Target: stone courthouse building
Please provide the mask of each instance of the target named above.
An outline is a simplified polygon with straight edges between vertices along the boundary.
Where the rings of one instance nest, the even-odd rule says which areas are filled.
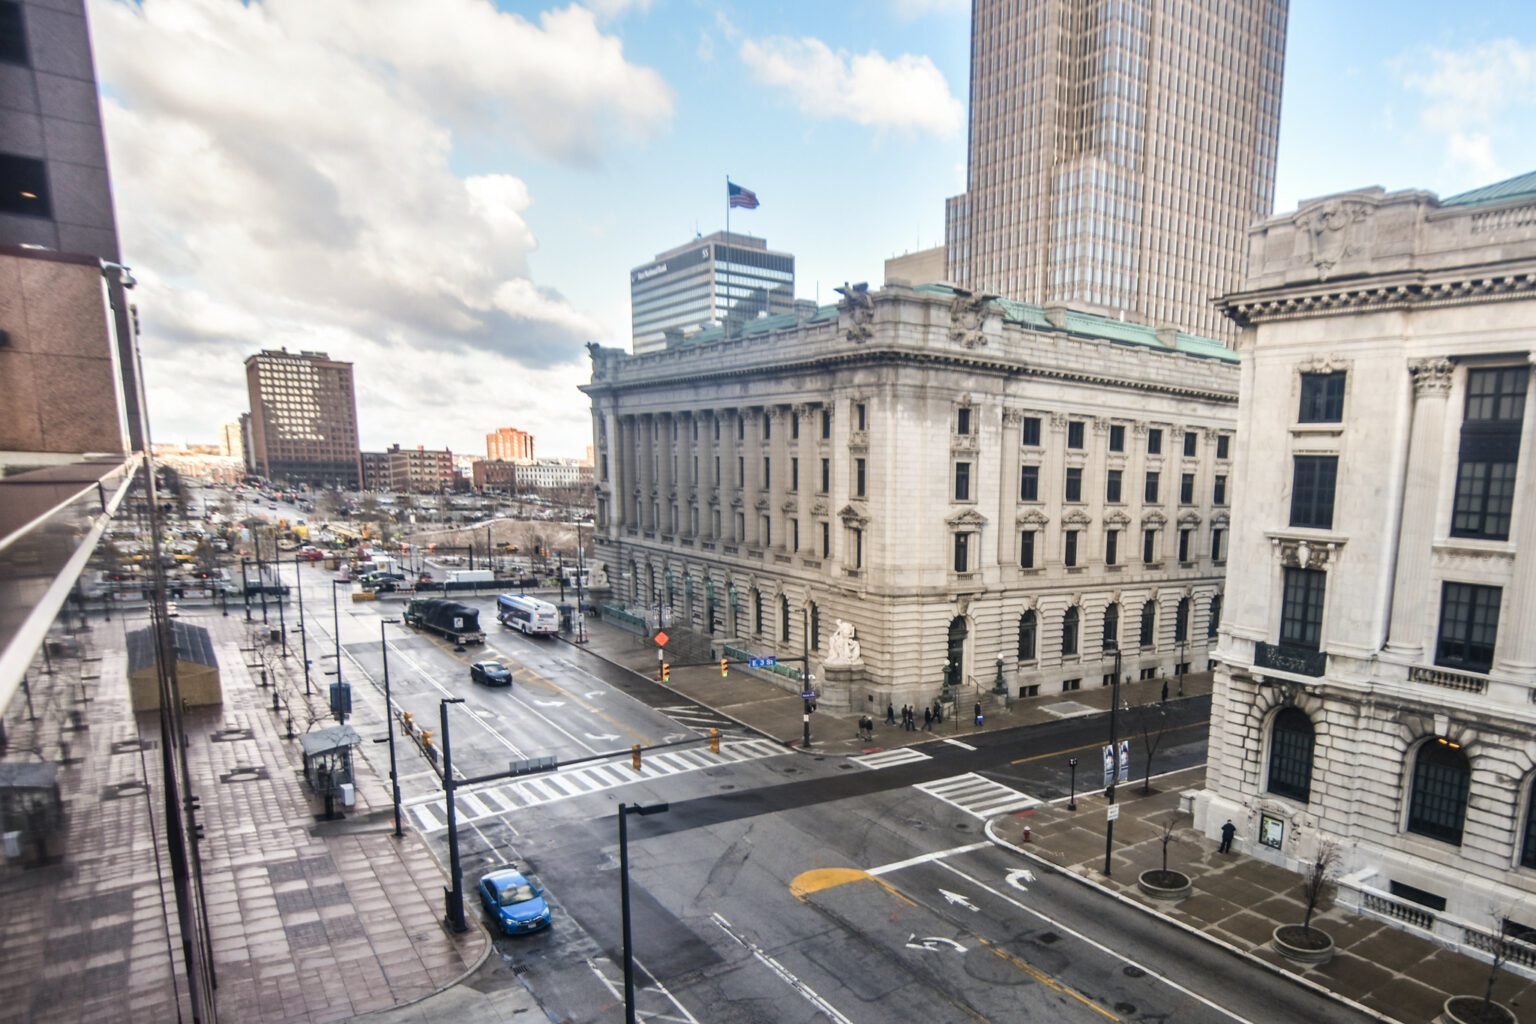
[[[1197,823],[1213,836],[1227,818],[1235,820],[1242,850],[1294,867],[1309,862],[1322,839],[1339,844],[1346,901],[1460,943],[1486,946],[1490,907],[1527,927],[1536,921],[1536,624],[1536,476],[1532,472],[1532,355],[1536,340],[1536,173],[1443,200],[1425,192],[1370,189],[1325,197],[1253,227],[1246,283],[1222,305],[1240,326],[1243,363],[1231,563],[1215,680],[1208,788],[1197,801]]]
[[[939,285],[892,284],[880,291],[844,288],[844,301],[807,317],[770,316],[723,335],[717,328],[642,355],[591,346],[597,504],[596,559],[621,601],[675,633],[687,629],[756,655],[808,656],[826,703],[859,711],[933,701],[948,683],[964,706],[994,697],[1052,696],[1110,681],[1105,641],[1119,642],[1128,678],[1204,670],[1220,616],[1229,527],[1238,369],[1235,354],[1214,341],[1067,310],[978,296]],[[827,675],[821,665],[838,619],[853,625],[862,660]]]

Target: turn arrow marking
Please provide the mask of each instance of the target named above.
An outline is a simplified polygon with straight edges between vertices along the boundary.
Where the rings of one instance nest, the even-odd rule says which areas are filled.
[[[586,738],[591,740],[600,741],[615,740],[620,738],[618,734],[609,734],[597,735],[585,733]]]
[[[542,707],[550,707],[557,708],[563,706],[565,702],[563,701],[548,701],[536,699],[532,702]]]
[[[928,951],[942,951],[943,947],[947,946],[958,952],[965,952],[965,947],[953,939],[942,937],[925,937],[920,942],[916,940],[916,935],[912,932],[906,944],[906,948],[922,949]]]
[[[1035,877],[1030,870],[1024,869],[1015,869],[1008,873],[1005,880],[1011,886],[1021,891],[1029,891],[1024,883],[1034,883]]]
[[[589,691],[584,694],[585,699],[593,699],[605,695],[606,691],[600,690],[596,690],[592,691]]]
[[[972,905],[965,896],[941,888],[939,891],[948,903],[960,905],[974,912],[979,912],[979,907]]]

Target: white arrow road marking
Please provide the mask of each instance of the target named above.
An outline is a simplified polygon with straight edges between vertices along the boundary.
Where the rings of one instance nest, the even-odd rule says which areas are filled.
[[[608,734],[596,735],[589,733],[583,733],[587,738],[596,741],[601,741],[616,740],[621,737],[617,734]]]
[[[955,940],[943,937],[926,937],[919,942],[916,939],[915,933],[912,933],[906,943],[906,948],[922,949],[928,951],[941,951],[942,947],[947,946],[958,952],[965,952],[965,947]]]
[[[548,707],[555,708],[564,706],[566,702],[562,701],[549,701],[534,699],[532,702],[542,707]]]
[[[971,903],[964,895],[952,892],[941,888],[939,891],[948,903],[960,905],[974,912],[979,912],[979,908]]]
[[[718,913],[712,913],[712,918],[718,927],[788,984],[804,998],[823,1013],[835,1024],[853,1024],[850,1020],[825,999],[791,973],[780,963],[757,946],[735,932],[729,922]]]
[[[1029,891],[1024,883],[1032,883],[1036,880],[1032,872],[1026,869],[1015,869],[1008,873],[1005,880],[1011,886],[1021,891]]]
[[[607,691],[599,690],[592,691],[589,691],[584,694],[584,699],[594,699],[605,695]]]

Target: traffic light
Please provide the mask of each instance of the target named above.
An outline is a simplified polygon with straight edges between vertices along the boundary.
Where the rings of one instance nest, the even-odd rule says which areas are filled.
[[[729,666],[729,659],[722,657],[720,661],[720,670],[722,678],[728,678]]]
[[[663,662],[661,666],[661,681],[664,683],[668,682],[670,678],[670,663]]]
[[[631,751],[632,759],[632,768],[637,772],[641,771],[642,755],[642,747],[638,744],[634,744]]]
[[[712,727],[710,735],[710,748],[712,752],[718,754],[720,751],[720,730]]]

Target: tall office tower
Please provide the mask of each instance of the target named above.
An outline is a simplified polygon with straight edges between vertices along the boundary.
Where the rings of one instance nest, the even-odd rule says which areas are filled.
[[[946,203],[948,277],[967,288],[1038,303],[1064,303],[1227,340],[1236,335],[1211,302],[1240,284],[1248,227],[1272,211],[1288,0],[973,0],[968,190]]]
[[[669,337],[721,322],[735,336],[731,326],[760,316],[794,312],[794,255],[767,249],[766,240],[738,233],[716,232],[657,255],[654,260],[631,271],[633,350],[638,353],[665,348]]]
[[[285,350],[265,350],[245,360],[252,421],[253,449],[251,460],[257,473],[270,480],[356,490],[362,484],[352,363],[333,360],[323,352],[290,353]]]
[[[512,462],[531,462],[534,458],[535,435],[512,427],[501,427],[486,435],[487,456],[489,460]]]

